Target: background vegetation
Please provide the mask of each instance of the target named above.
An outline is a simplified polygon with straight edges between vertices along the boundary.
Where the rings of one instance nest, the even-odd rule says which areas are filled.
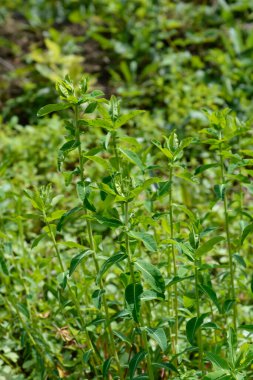
[[[253,375],[252,360],[252,294],[253,290],[252,267],[252,139],[251,122],[253,115],[253,4],[251,0],[183,1],[156,0],[32,1],[2,1],[0,11],[0,83],[1,128],[0,133],[0,187],[1,319],[0,379],[104,379],[108,378],[143,379],[251,379]],[[83,115],[84,108],[80,105],[78,118],[69,109],[37,118],[38,110],[45,105],[65,101],[75,109],[70,82],[61,83],[64,89],[55,86],[67,73],[76,85],[89,75],[89,94],[96,89],[105,93],[93,93],[91,100],[83,86],[78,95],[90,109]],[[126,115],[133,110],[145,110],[134,119],[126,117],[117,133],[107,122],[117,123],[118,104],[113,94],[121,99],[121,113]],[[131,284],[143,286],[133,310],[129,299]],[[80,129],[82,147],[65,145],[77,139],[77,124]],[[119,358],[109,347],[114,342]],[[96,251],[97,259],[89,255],[86,251]],[[62,174],[56,169],[61,158]],[[77,123],[77,118],[85,119],[85,123]],[[140,303],[142,317],[138,316]]]

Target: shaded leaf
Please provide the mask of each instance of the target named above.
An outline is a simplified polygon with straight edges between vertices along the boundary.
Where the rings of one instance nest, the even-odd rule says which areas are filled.
[[[111,356],[110,358],[106,359],[103,364],[103,367],[102,371],[103,377],[104,379],[108,378],[108,374],[111,362],[113,358]]]
[[[101,267],[98,274],[96,278],[96,282],[99,283],[102,277],[111,266],[122,261],[127,258],[127,255],[124,253],[117,253],[119,254],[115,254],[105,261]]]
[[[85,257],[89,256],[92,252],[91,250],[89,250],[81,252],[72,258],[70,265],[69,272],[69,276],[71,276],[76,269],[77,267],[82,261]]]
[[[141,295],[143,291],[142,285],[139,283],[132,283],[127,286],[125,290],[125,298],[127,306],[127,308],[131,314],[131,315],[135,322],[139,322],[140,311],[141,303]]]
[[[136,371],[138,367],[138,364],[144,359],[147,354],[144,350],[141,350],[135,355],[133,357],[130,361],[129,364],[129,374],[130,380],[132,380]]]
[[[161,274],[161,273],[157,267],[143,260],[139,259],[134,263],[134,264],[137,269],[140,270],[145,280],[151,288],[155,290],[159,293],[164,293],[165,289],[165,282]]]
[[[253,232],[253,223],[251,223],[245,227],[242,234],[240,244],[241,242],[241,246],[242,245],[247,236],[252,232]]]
[[[194,342],[195,336],[198,330],[202,324],[206,315],[207,314],[203,314],[198,318],[199,317],[194,317],[187,322],[186,327],[186,332],[187,338],[190,343],[190,344],[194,345]]]

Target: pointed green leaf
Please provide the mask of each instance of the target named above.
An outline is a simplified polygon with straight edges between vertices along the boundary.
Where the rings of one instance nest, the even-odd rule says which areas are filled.
[[[156,341],[160,347],[162,351],[166,351],[167,347],[168,347],[167,342],[167,338],[165,332],[163,328],[159,328],[155,329],[146,327],[145,329],[150,337]]]
[[[96,283],[99,283],[102,277],[111,266],[122,261],[127,258],[127,255],[125,253],[119,252],[121,253],[115,254],[105,261],[101,267],[98,274],[96,279]]]
[[[113,334],[117,336],[120,340],[126,343],[130,346],[132,346],[132,343],[128,337],[122,333],[118,331],[114,330],[113,329]]]
[[[124,155],[125,156],[133,163],[137,165],[140,169],[140,170],[144,171],[145,169],[145,167],[142,162],[140,158],[137,154],[138,153],[133,152],[129,150],[125,150],[121,148],[120,149],[120,150]]]
[[[214,290],[210,287],[203,284],[200,284],[199,286],[202,291],[208,296],[217,308],[220,313],[221,311],[221,307],[218,300],[217,296]]]
[[[212,352],[207,352],[206,355],[207,360],[211,361],[213,365],[214,364],[217,367],[224,370],[228,370],[230,369],[229,365],[225,359],[216,354]]]
[[[241,325],[237,328],[244,330],[248,332],[253,333],[253,325]]]
[[[212,238],[206,242],[201,245],[196,251],[195,253],[196,257],[199,257],[213,249],[213,248],[215,245],[225,239],[221,236],[217,236],[213,238]]]
[[[88,363],[90,357],[93,351],[92,349],[87,350],[89,351],[84,352],[83,357],[83,361],[84,363]]]
[[[105,290],[103,289],[96,289],[92,294],[92,301],[94,305],[97,309],[101,309],[101,307],[102,297],[105,292]]]
[[[131,315],[135,322],[139,322],[140,311],[141,303],[141,295],[143,291],[142,285],[139,283],[132,283],[127,286],[125,290],[125,298],[127,306],[127,308],[131,314]]]
[[[103,364],[102,375],[103,373],[103,379],[107,379],[108,377],[109,370],[111,362],[113,358],[111,356],[110,358],[106,359]]]
[[[82,210],[84,208],[80,207],[74,207],[74,208],[68,211],[64,214],[63,215],[60,219],[57,225],[57,231],[61,231],[62,228],[65,223],[70,217],[72,215]]]
[[[161,273],[157,267],[143,260],[139,259],[134,263],[134,264],[137,270],[141,271],[142,274],[145,280],[152,289],[153,289],[159,293],[164,293],[165,289],[165,282],[161,274]]]
[[[49,104],[41,108],[40,109],[37,113],[37,116],[40,117],[44,116],[53,112],[56,112],[62,110],[67,109],[71,107],[71,104],[64,103],[60,103],[58,104]]]
[[[106,217],[98,214],[97,214],[94,216],[99,223],[108,227],[112,228],[116,228],[122,226],[123,224],[119,219]]]
[[[129,374],[130,380],[132,380],[134,377],[134,375],[138,367],[138,364],[144,359],[147,354],[143,349],[133,356],[134,357],[130,360],[129,365]]]
[[[89,256],[92,252],[91,250],[89,250],[81,252],[72,258],[70,265],[69,272],[69,276],[71,276],[76,269],[77,267],[82,261],[85,257]]]
[[[125,124],[130,120],[139,115],[145,112],[146,111],[136,110],[128,113],[117,118],[116,122],[115,123],[115,127],[116,129],[121,127],[121,126]]]
[[[252,232],[253,232],[253,223],[251,223],[245,227],[242,234],[241,239],[241,245],[242,245],[247,236]]]
[[[179,373],[179,372],[175,366],[171,363],[167,362],[162,362],[164,363],[152,363],[153,366],[157,368],[162,368],[166,369],[170,371],[175,371],[173,372]]]
[[[204,314],[199,317],[194,317],[187,322],[186,327],[186,332],[187,338],[191,345],[195,346],[194,341],[194,339],[197,332],[200,327],[201,326],[206,315],[207,314]]]
[[[151,251],[153,252],[157,251],[157,247],[156,242],[152,235],[149,234],[145,232],[140,232],[132,231],[128,233],[129,236],[137,240],[138,240],[142,241],[146,248]]]

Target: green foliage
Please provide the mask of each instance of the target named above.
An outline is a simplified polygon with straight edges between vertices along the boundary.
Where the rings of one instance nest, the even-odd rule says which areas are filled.
[[[253,353],[251,348],[252,330],[252,162],[251,96],[252,92],[252,6],[249,1],[225,2],[158,1],[154,2],[137,1],[51,2],[16,2],[4,2],[0,12],[1,40],[2,127],[0,133],[0,210],[1,335],[4,343],[0,351],[0,378],[23,379],[160,379],[244,380],[252,378]],[[103,90],[95,89],[95,81]]]

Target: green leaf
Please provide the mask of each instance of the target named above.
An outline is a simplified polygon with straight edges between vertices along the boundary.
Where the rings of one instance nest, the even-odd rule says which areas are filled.
[[[48,236],[47,233],[42,233],[44,234],[41,234],[36,238],[33,240],[31,247],[32,249],[36,247],[42,239]]]
[[[232,308],[235,302],[235,300],[229,299],[228,299],[224,301],[223,308],[223,313],[228,313]]]
[[[176,245],[183,254],[192,262],[194,262],[194,256],[193,258],[194,252],[190,245],[184,243],[178,242],[176,242]]]
[[[253,223],[251,223],[245,227],[242,234],[240,244],[241,242],[241,246],[242,245],[247,236],[253,231]]]
[[[92,301],[94,305],[98,310],[99,308],[100,310],[101,306],[102,297],[105,292],[105,290],[103,289],[96,289],[92,294]]]
[[[153,252],[157,251],[157,246],[156,242],[153,237],[153,236],[145,232],[141,232],[131,231],[127,234],[131,237],[138,240],[143,242],[143,243],[147,249]]]
[[[92,252],[91,250],[89,250],[81,252],[72,258],[70,265],[69,272],[69,276],[71,276],[76,269],[77,267],[82,261],[85,257],[89,256]]]
[[[87,350],[89,351],[84,352],[83,357],[83,361],[84,363],[88,363],[90,357],[93,351],[92,349]]]
[[[95,219],[101,224],[111,228],[116,228],[122,226],[123,224],[119,219],[106,217],[98,214],[97,214],[93,216],[95,217]]]
[[[206,315],[207,314],[203,314],[198,318],[199,317],[194,317],[187,322],[186,327],[186,332],[187,338],[191,345],[195,346],[194,339],[196,334],[198,330],[202,324]]]
[[[191,275],[192,276],[188,276],[182,277],[176,276],[167,283],[166,282],[166,287],[170,287],[175,284],[183,281],[190,278],[191,278],[195,277]]]
[[[108,374],[111,362],[113,358],[111,357],[107,359],[106,359],[103,364],[102,375],[103,373],[103,379],[107,379],[108,378]]]
[[[217,200],[224,200],[225,192],[225,185],[223,184],[221,185],[216,185],[214,186],[214,190]]]
[[[105,129],[109,131],[111,131],[113,130],[113,126],[112,122],[108,119],[94,119],[90,120],[87,120],[88,124],[92,127],[99,127]]]
[[[212,248],[215,246],[215,245],[225,239],[221,236],[217,236],[213,238],[212,238],[200,246],[195,252],[196,257],[199,257],[213,249]]]
[[[166,157],[170,160],[174,159],[173,158],[173,155],[169,149],[167,148],[163,148],[160,142],[156,140],[152,140],[152,142]]]
[[[121,253],[115,254],[105,261],[101,267],[98,274],[97,275],[96,279],[96,283],[99,283],[102,277],[111,266],[122,261],[127,258],[127,255],[125,253]]]
[[[101,157],[93,155],[92,156],[90,155],[84,155],[84,157],[100,165],[106,170],[110,170],[110,167],[107,160],[106,160]]]
[[[17,303],[17,305],[16,306],[19,311],[28,319],[30,319],[30,315],[28,310],[25,304]]]
[[[237,328],[244,330],[248,332],[253,333],[253,325],[241,325]]]
[[[68,211],[64,214],[62,216],[59,221],[57,225],[57,231],[61,231],[62,228],[65,223],[70,217],[72,215],[82,210],[83,208],[79,206],[78,207],[74,207],[74,208]]]
[[[218,300],[217,296],[214,290],[210,287],[203,284],[199,284],[200,289],[208,296],[217,308],[220,313],[221,311],[221,307]]]
[[[65,289],[67,285],[68,278],[67,275],[68,277],[68,272],[63,272],[59,274],[58,273],[57,279],[58,283],[62,289]]]
[[[0,265],[4,274],[7,275],[9,275],[9,271],[7,266],[6,261],[2,252],[1,251],[0,260]]]
[[[44,116],[53,112],[56,112],[62,110],[67,109],[71,107],[71,104],[64,103],[60,103],[58,104],[49,104],[41,108],[40,109],[37,113],[37,116],[40,117]]]
[[[120,340],[126,343],[130,346],[132,346],[132,343],[128,337],[122,333],[118,331],[114,330],[113,329],[113,334],[117,336]]]
[[[141,296],[141,300],[144,301],[157,300],[161,300],[165,299],[165,297],[164,293],[160,293],[156,291],[152,290],[144,290]]]
[[[142,162],[140,158],[136,153],[129,150],[125,150],[121,148],[120,147],[120,151],[133,163],[137,165],[140,169],[140,170],[144,171],[145,169],[145,167]]]
[[[88,113],[92,113],[94,112],[96,108],[98,103],[96,102],[91,102],[86,108],[84,112],[87,114]]]
[[[154,195],[158,198],[159,198],[165,195],[169,194],[169,192],[171,185],[171,181],[165,181],[167,182],[162,182],[158,183],[157,188],[158,186],[157,191],[158,192]]]
[[[138,367],[138,364],[144,359],[147,354],[144,350],[140,350],[136,355],[132,356],[134,357],[130,360],[129,365],[129,376],[130,380],[132,380],[136,371]]]
[[[207,360],[211,361],[213,365],[214,365],[219,368],[225,370],[229,370],[230,368],[226,360],[216,354],[212,352],[207,352],[206,355]]]
[[[77,140],[70,140],[68,141],[61,146],[60,151],[65,153],[66,152],[72,151],[73,150],[77,148],[80,144]]]
[[[197,175],[200,174],[209,169],[214,167],[218,167],[219,165],[218,163],[214,163],[212,164],[208,164],[202,165],[196,168],[195,173],[193,174]]]
[[[163,328],[158,328],[156,329],[145,327],[145,329],[150,337],[156,341],[160,347],[163,352],[166,351],[167,347],[168,347],[167,342],[167,338],[165,332]]]
[[[170,371],[175,371],[173,372],[179,373],[179,372],[175,366],[171,363],[167,362],[162,362],[164,363],[152,363],[153,366],[157,368],[162,368],[166,369]]]
[[[127,286],[125,290],[125,298],[127,306],[127,308],[135,322],[139,322],[140,311],[141,303],[141,295],[143,291],[142,285],[139,283],[132,283]]]
[[[230,374],[228,374],[222,370],[218,370],[220,371],[216,371],[208,374],[204,376],[203,380],[232,380]]]
[[[145,111],[140,110],[136,110],[128,113],[117,118],[116,123],[115,121],[115,126],[114,126],[116,129],[121,127],[121,126],[125,124],[130,120],[139,115],[145,112]]]
[[[134,262],[134,264],[137,270],[141,271],[142,274],[145,280],[151,288],[158,292],[159,293],[164,293],[165,291],[165,282],[161,274],[161,273],[157,267],[143,260],[139,259],[138,260]]]

